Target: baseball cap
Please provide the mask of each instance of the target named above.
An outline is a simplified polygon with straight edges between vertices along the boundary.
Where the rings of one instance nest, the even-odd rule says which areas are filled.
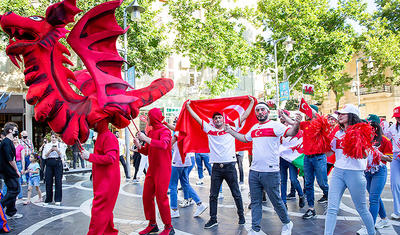
[[[377,115],[373,114],[369,114],[367,120],[370,122],[374,122],[378,124],[380,124],[380,119]]]
[[[328,114],[328,116],[333,118],[337,120],[338,120],[338,115],[335,113],[331,113],[333,114]]]
[[[394,107],[393,113],[393,117],[400,117],[400,106],[399,106],[395,108]]]
[[[351,104],[345,104],[343,108],[335,112],[338,114],[347,114],[351,113],[356,115],[358,116],[360,115],[359,110],[355,105]]]

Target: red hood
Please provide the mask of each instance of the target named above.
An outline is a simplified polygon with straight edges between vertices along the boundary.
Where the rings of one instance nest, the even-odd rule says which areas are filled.
[[[163,126],[162,121],[164,120],[164,116],[162,114],[161,110],[158,108],[154,108],[150,110],[148,114],[150,125],[155,128],[161,127]]]

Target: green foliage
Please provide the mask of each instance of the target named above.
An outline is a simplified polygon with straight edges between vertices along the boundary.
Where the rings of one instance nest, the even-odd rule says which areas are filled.
[[[378,11],[377,11],[372,15],[367,15],[363,18],[362,23],[368,30],[362,34],[363,39],[359,45],[360,49],[364,54],[372,57],[374,61],[374,69],[368,69],[366,65],[368,63],[363,63],[360,78],[363,86],[370,88],[380,86],[383,84],[391,84],[400,85],[400,36],[399,32],[400,26],[400,20],[399,16],[400,10],[400,0],[377,0]]]
[[[191,66],[201,70],[208,68],[216,71],[216,76],[210,81],[206,83],[212,95],[217,95],[228,89],[234,88],[238,82],[238,78],[231,72],[239,69],[243,71],[255,66],[254,62],[260,55],[256,48],[249,42],[245,39],[244,34],[245,28],[240,19],[251,14],[251,10],[244,8],[243,10],[238,8],[230,10],[221,6],[221,0],[177,0],[169,2],[169,13],[172,18],[171,26],[176,34],[174,45],[177,52],[189,57]]]
[[[341,89],[339,93],[343,93],[344,89],[348,89],[347,80],[342,78],[338,73],[344,70],[346,64],[351,60],[352,56],[356,52],[357,36],[352,28],[347,22],[351,19],[358,19],[364,15],[362,13],[366,7],[357,0],[339,1],[339,6],[334,9],[330,8],[328,0],[260,0],[258,3],[259,17],[260,21],[264,21],[268,30],[272,31],[271,40],[265,44],[260,36],[258,44],[260,49],[264,49],[266,54],[273,55],[273,41],[285,37],[290,36],[296,42],[292,51],[287,54],[281,40],[277,45],[278,51],[278,65],[283,67],[279,67],[279,77],[282,78],[284,74],[281,72],[285,69],[290,84],[294,84],[300,78],[294,89],[300,91],[303,83],[312,84],[315,86],[316,96],[313,98],[322,99],[328,90],[335,86]],[[268,67],[274,67],[274,62],[273,57],[268,57],[267,64],[261,64],[261,69]]]
[[[299,108],[299,101],[296,99],[291,99],[287,101],[285,105],[285,108],[283,108],[289,111],[298,110]]]
[[[165,37],[166,27],[158,24],[158,17],[159,11],[151,9],[151,5],[155,0],[144,0],[138,2],[147,10],[141,16],[140,21],[131,21],[129,13],[128,16],[128,26],[130,26],[128,33],[128,60],[129,66],[135,66],[137,76],[144,74],[152,75],[154,71],[164,68],[166,59],[171,54],[171,48],[162,42],[167,38]],[[2,12],[12,11],[22,16],[40,15],[45,16],[46,9],[51,5],[50,0],[40,0],[41,5],[37,9],[33,8],[30,0],[0,0],[0,8]],[[100,4],[109,0],[77,0],[77,7],[83,11],[75,17],[75,24],[85,14],[91,9]],[[123,10],[133,1],[125,1],[116,11],[117,20],[122,27],[123,25]],[[0,39],[4,39],[0,44],[0,50],[4,50],[8,42],[8,37],[0,29]],[[70,31],[73,27],[74,23],[70,23],[67,27]],[[121,44],[123,45],[123,37],[120,37]],[[60,41],[65,44],[65,40]],[[58,2],[53,0],[53,3]]]

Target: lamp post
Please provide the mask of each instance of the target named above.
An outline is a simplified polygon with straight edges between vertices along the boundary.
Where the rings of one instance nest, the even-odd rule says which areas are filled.
[[[356,71],[357,87],[358,104],[358,107],[360,107],[360,81],[359,76],[358,65],[359,61],[361,61],[368,58],[368,62],[367,67],[369,69],[373,68],[373,61],[371,56],[367,56],[369,57],[363,57],[356,59]]]
[[[273,71],[275,72],[276,98],[276,102],[277,110],[279,107],[279,85],[278,70],[277,51],[277,44],[278,42],[283,40],[286,39],[283,44],[287,47],[285,49],[287,53],[292,50],[293,50],[293,46],[294,42],[289,35],[288,37],[287,37],[283,37],[274,41],[273,40],[274,50],[274,56],[275,68]],[[286,57],[285,55],[285,59],[286,61]],[[284,72],[285,72],[284,68],[283,71]],[[284,67],[284,64],[283,65]]]
[[[131,15],[131,20],[135,20],[140,19],[140,13],[144,12],[146,10],[138,4],[137,0],[135,0],[127,6],[123,11],[124,23],[124,29],[128,28],[127,27],[127,13],[129,12]],[[124,77],[125,81],[127,81],[128,63],[127,65],[128,55],[128,46],[127,31],[124,35],[124,61],[125,59],[124,68]],[[125,139],[126,157],[127,165],[130,166],[130,156],[129,145],[130,141],[129,138],[130,133],[128,129],[129,128],[125,128]],[[128,177],[130,177],[130,167],[127,167],[128,173]],[[135,87],[135,80],[131,86]]]

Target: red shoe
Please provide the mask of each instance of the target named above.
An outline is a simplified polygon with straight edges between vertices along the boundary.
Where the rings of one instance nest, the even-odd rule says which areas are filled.
[[[139,232],[140,235],[147,235],[153,233],[155,233],[159,231],[159,229],[157,225],[158,224],[149,224],[145,229]]]
[[[158,235],[174,235],[175,233],[175,232],[172,226],[167,228],[166,228]]]

